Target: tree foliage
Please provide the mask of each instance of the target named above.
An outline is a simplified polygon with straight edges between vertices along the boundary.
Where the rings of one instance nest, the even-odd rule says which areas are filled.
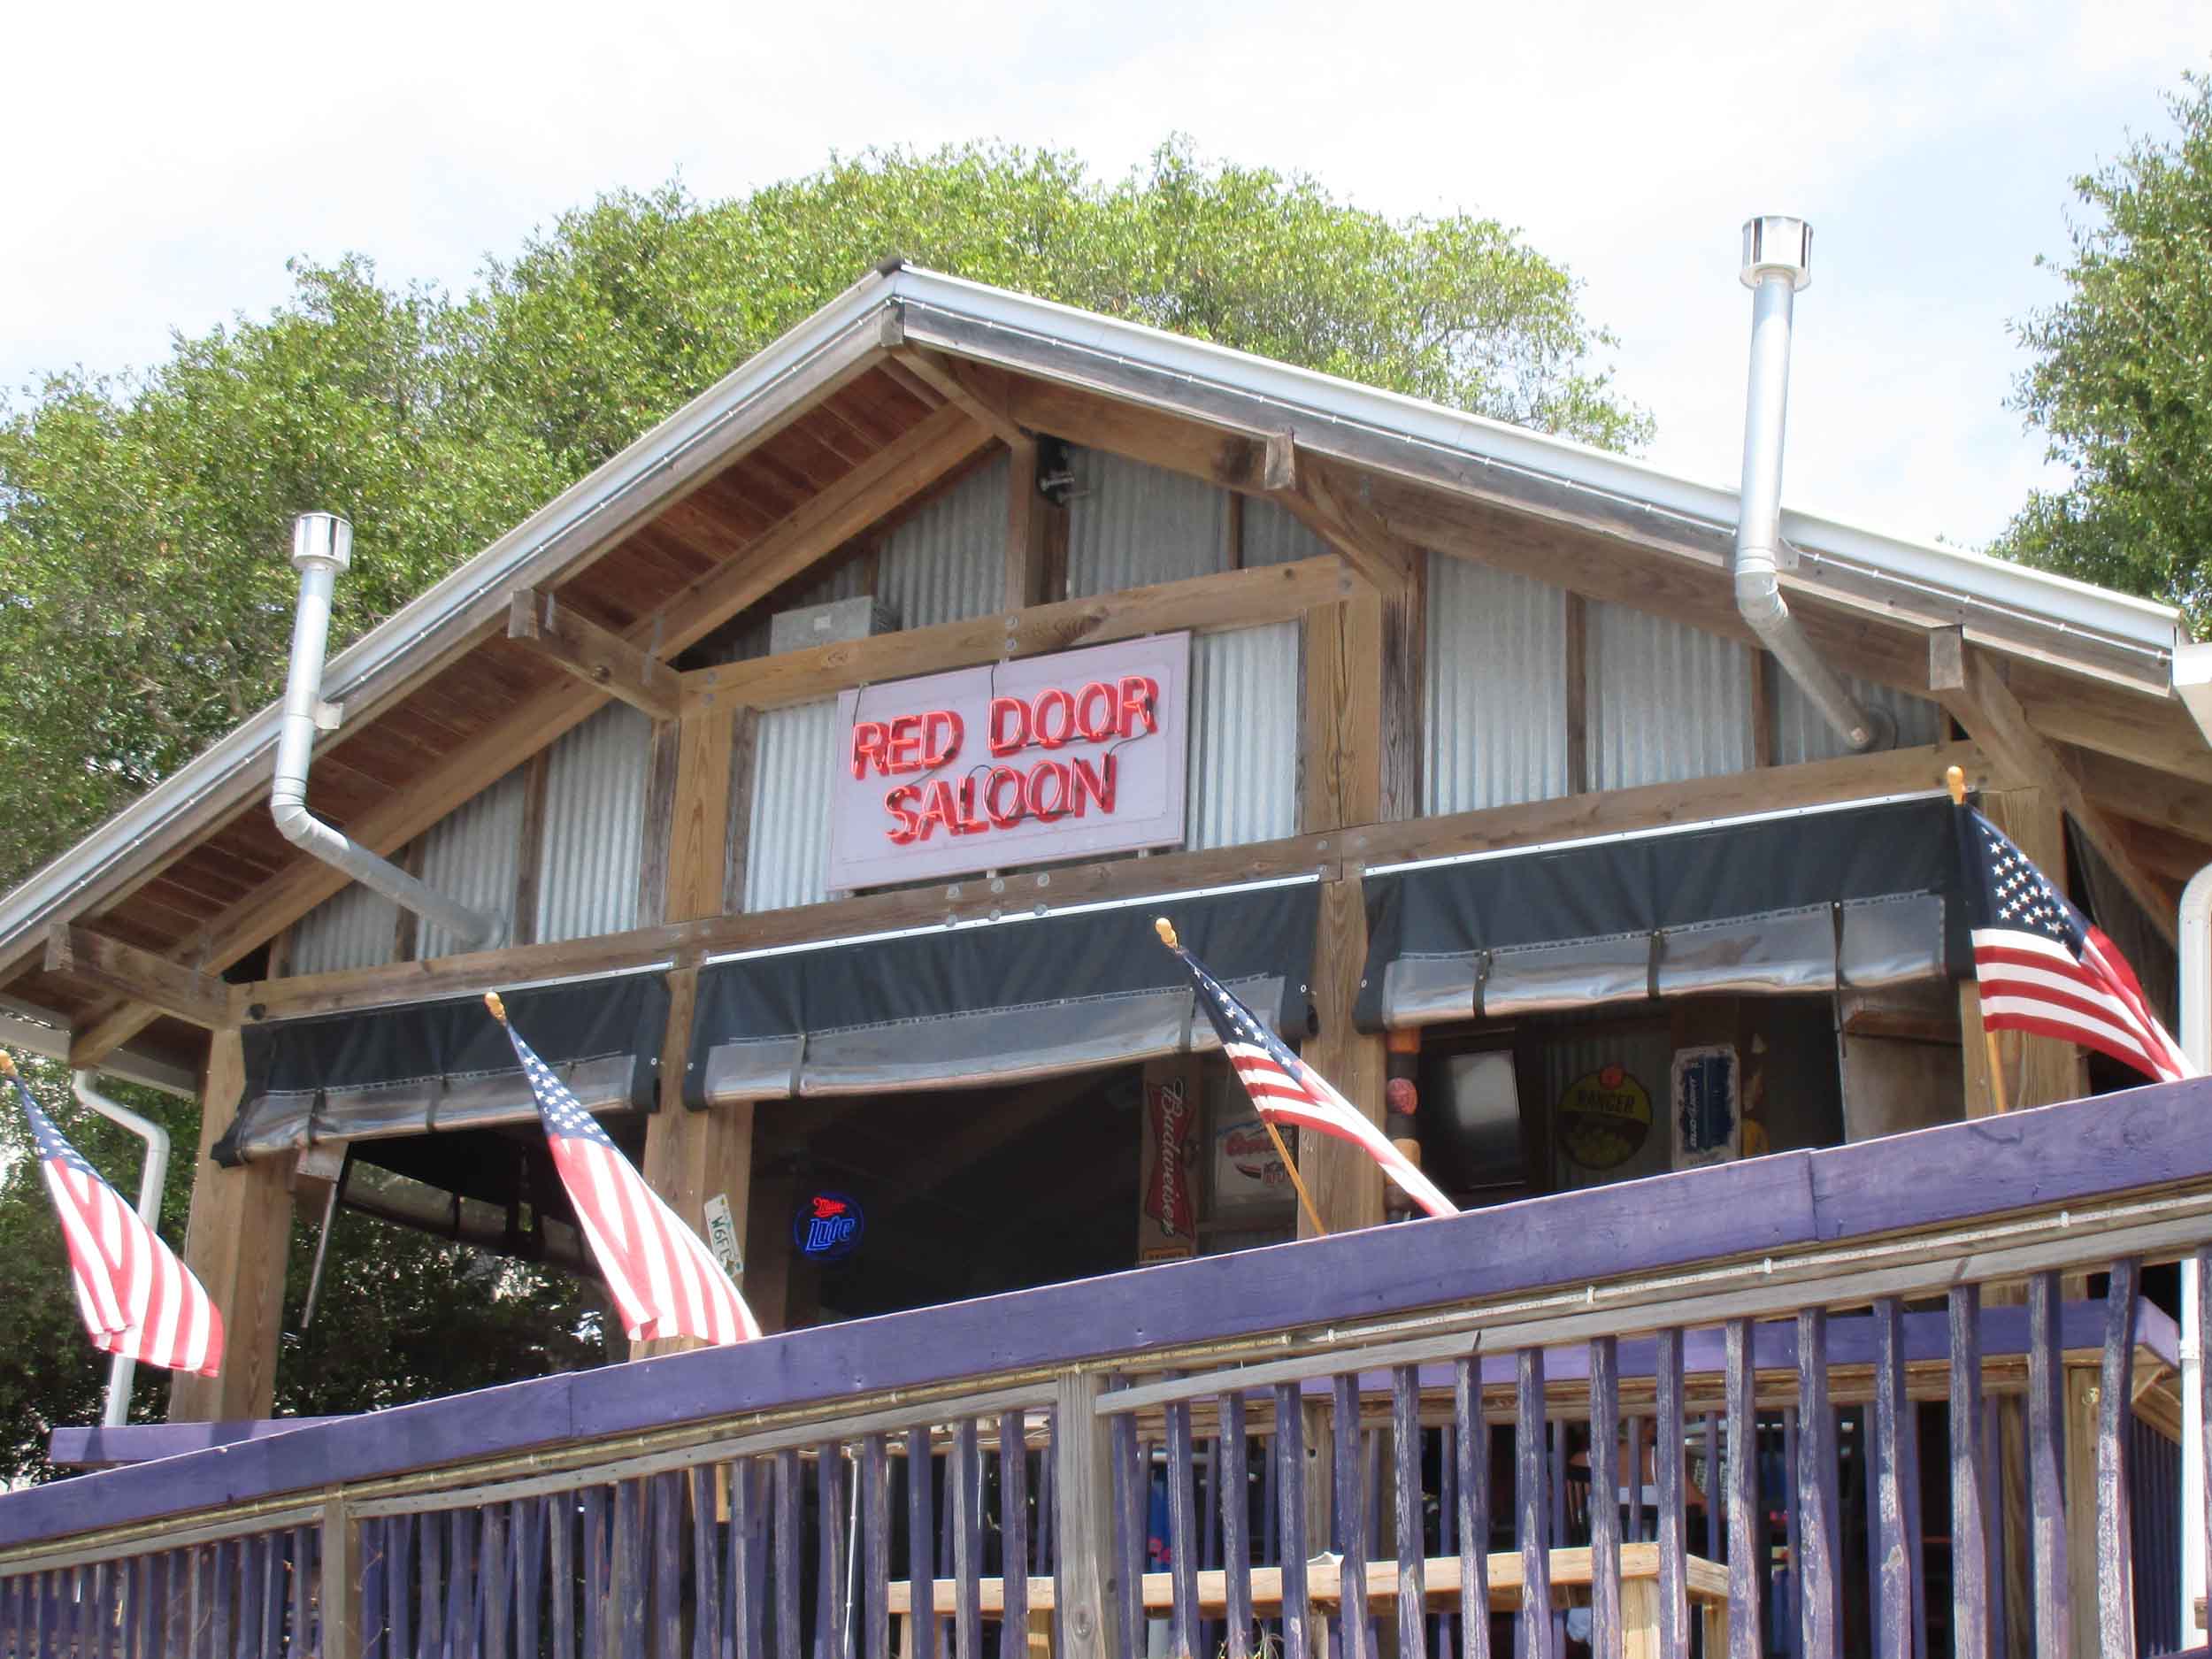
[[[2039,357],[2020,383],[2015,403],[2049,434],[2049,456],[2075,470],[2065,490],[2036,493],[2000,540],[1999,550],[2042,566],[2182,606],[2200,627],[2212,622],[2212,79],[2193,74],[2168,104],[2178,132],[2167,139],[2137,138],[2116,161],[2074,180],[2074,193],[2093,216],[2074,228],[2064,300],[2019,324],[2017,334]]]

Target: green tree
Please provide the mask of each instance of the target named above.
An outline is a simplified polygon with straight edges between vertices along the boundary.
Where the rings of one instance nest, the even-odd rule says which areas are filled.
[[[2017,335],[2039,357],[2021,380],[2014,403],[2049,434],[2048,456],[2075,471],[2066,489],[2034,494],[1999,541],[1998,551],[2068,574],[2182,606],[2200,629],[2212,622],[2212,79],[2193,74],[2168,104],[2178,132],[2169,138],[2137,138],[2116,161],[2074,180],[2074,193],[2092,215],[2073,229],[2071,258],[2062,267],[2067,297],[2017,326]]]

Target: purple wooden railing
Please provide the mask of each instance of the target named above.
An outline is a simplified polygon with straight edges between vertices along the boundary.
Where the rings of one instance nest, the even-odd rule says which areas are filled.
[[[1818,1153],[1793,1154],[1407,1225],[812,1331],[338,1420],[0,1497],[0,1659],[1137,1659],[1156,1623],[1174,1655],[1475,1656],[1880,1655],[2134,1654],[2144,1548],[2177,1549],[2171,1471],[2139,1481],[2136,1385],[2173,1357],[2172,1322],[2140,1300],[2142,1268],[2212,1247],[2212,1085],[2185,1083]],[[2027,1537],[2008,1537],[2000,1445],[2016,1446]],[[2066,1548],[2092,1539],[2094,1594],[2077,1609]],[[2098,1366],[2093,1426],[2065,1387],[2068,1363]],[[2106,1295],[2065,1301],[2062,1274],[2107,1275]]]

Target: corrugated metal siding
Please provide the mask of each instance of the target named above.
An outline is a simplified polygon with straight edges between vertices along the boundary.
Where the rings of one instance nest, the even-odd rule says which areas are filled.
[[[1078,449],[1070,452],[1077,492],[1070,503],[1068,596],[1080,598],[1214,572],[1227,568],[1226,528],[1227,496],[1224,490],[1186,476],[1101,451]]]
[[[289,951],[289,973],[302,975],[383,965],[392,961],[398,911],[393,902],[365,887],[350,884],[301,918],[294,926]]]
[[[1196,636],[1193,641],[1186,846],[1193,850],[1289,837],[1297,831],[1297,798],[1299,624],[1293,622]]]
[[[548,754],[544,834],[540,867],[537,939],[545,943],[624,931],[635,926],[642,845],[644,804],[652,744],[650,718],[626,704],[615,702],[560,738]]]
[[[449,814],[424,835],[422,878],[428,886],[467,905],[498,916],[507,922],[511,938],[526,787],[524,770],[518,769]],[[449,932],[426,920],[420,926],[418,955],[422,960],[453,953],[460,947]]]
[[[748,835],[743,909],[749,913],[818,902],[825,897],[824,872],[829,832],[829,767],[835,746],[837,700],[830,699],[761,713],[757,727],[756,767]]]
[[[1428,565],[1424,788],[1428,814],[1443,814],[1558,796],[1566,792],[1567,718],[1563,661],[1565,594],[1529,578],[1432,552]]]
[[[986,614],[999,608],[1003,597],[1010,461],[1002,455],[911,515],[894,531],[882,548],[876,599],[894,609],[902,629],[926,627]]]
[[[1274,565],[1330,554],[1334,549],[1279,503],[1265,497],[1247,497],[1243,503],[1241,562],[1246,569]]]
[[[1596,602],[1588,605],[1589,756],[1592,788],[1605,790],[1716,775],[1747,769],[1751,763],[1749,653],[1733,641],[1624,606]]]
[[[1839,757],[1852,752],[1794,681],[1770,658],[1763,664],[1770,693],[1775,762],[1785,764]],[[1897,724],[1897,747],[1917,747],[1939,741],[1944,731],[1942,710],[1932,702],[1847,675],[1845,683],[1866,707],[1886,710]]]

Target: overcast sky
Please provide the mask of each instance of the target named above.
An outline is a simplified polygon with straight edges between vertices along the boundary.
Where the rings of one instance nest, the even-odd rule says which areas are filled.
[[[1786,495],[1789,504],[1923,538],[1981,544],[2049,470],[2004,398],[2024,363],[2008,324],[2058,292],[2035,256],[2064,251],[2071,175],[2117,153],[2130,132],[2169,133],[2162,96],[2212,60],[2212,19],[2200,0],[2063,5],[1898,0],[1796,5],[1207,4],[1156,0],[1096,7],[958,0],[933,5],[488,4],[395,0],[367,9],[236,3],[204,8],[127,0],[123,8],[29,4],[12,22],[10,197],[0,233],[0,384],[73,363],[101,371],[158,359],[173,327],[194,332],[282,297],[287,257],[368,253],[388,280],[423,277],[465,288],[484,256],[601,190],[682,175],[700,196],[720,196],[817,167],[833,150],[982,137],[1069,148],[1116,173],[1180,130],[1209,155],[1313,173],[1341,197],[1388,212],[1470,211],[1501,218],[1583,280],[1587,313],[1617,333],[1619,388],[1657,418],[1651,461],[1687,476],[1732,482],[1738,464],[1749,298],[1735,281],[1740,221],[1752,211],[1794,212],[1816,226],[1815,285],[1801,298]]]

